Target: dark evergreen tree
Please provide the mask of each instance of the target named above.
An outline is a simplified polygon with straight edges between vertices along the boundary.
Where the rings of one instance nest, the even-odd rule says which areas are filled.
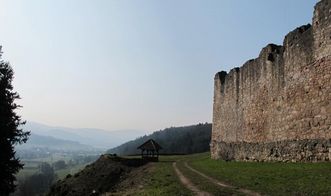
[[[13,70],[8,62],[4,62],[1,57],[2,56],[1,47],[0,45],[0,195],[8,195],[15,190],[15,174],[24,166],[15,155],[14,145],[19,144],[26,142],[30,132],[24,132],[19,125],[23,125],[25,122],[22,121],[20,116],[16,113],[16,109],[22,107],[15,103],[15,100],[20,98],[17,92],[14,92],[12,82],[14,73]]]

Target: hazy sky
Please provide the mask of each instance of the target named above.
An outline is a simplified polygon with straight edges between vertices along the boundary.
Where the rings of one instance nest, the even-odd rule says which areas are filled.
[[[24,107],[19,111],[25,119],[52,125],[75,127],[92,127],[110,130],[131,129],[156,130],[171,126],[186,125],[202,122],[212,122],[213,78],[216,72],[241,65],[247,60],[256,57],[264,46],[271,42],[281,44],[285,35],[296,27],[311,22],[313,7],[317,0],[167,0],[38,0],[0,0],[0,43],[3,47],[4,59],[11,62],[15,72],[14,86],[23,99],[19,101]]]

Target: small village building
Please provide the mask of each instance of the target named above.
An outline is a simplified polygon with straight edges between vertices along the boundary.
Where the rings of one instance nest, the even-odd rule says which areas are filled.
[[[155,140],[151,139],[150,139],[144,143],[137,148],[141,150],[141,153],[142,159],[150,161],[158,161],[159,154],[159,150],[163,149],[162,148]]]

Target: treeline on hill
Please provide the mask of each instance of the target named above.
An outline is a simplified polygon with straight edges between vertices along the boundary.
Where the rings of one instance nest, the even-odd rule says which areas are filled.
[[[163,149],[159,152],[162,154],[189,154],[209,151],[209,147],[211,135],[212,124],[208,123],[203,124],[201,123],[197,125],[179,127],[175,127],[167,128],[163,130],[157,131],[149,135],[141,137],[123,144],[107,151],[107,153],[115,153],[119,155],[132,155],[139,154],[141,151],[136,148],[149,139],[153,139],[161,145]]]

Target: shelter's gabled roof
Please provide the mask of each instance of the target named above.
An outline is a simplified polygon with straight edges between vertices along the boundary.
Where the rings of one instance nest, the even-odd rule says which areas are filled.
[[[152,139],[150,139],[144,143],[137,148],[137,149],[146,150],[153,150],[157,151],[163,148],[156,142]]]

